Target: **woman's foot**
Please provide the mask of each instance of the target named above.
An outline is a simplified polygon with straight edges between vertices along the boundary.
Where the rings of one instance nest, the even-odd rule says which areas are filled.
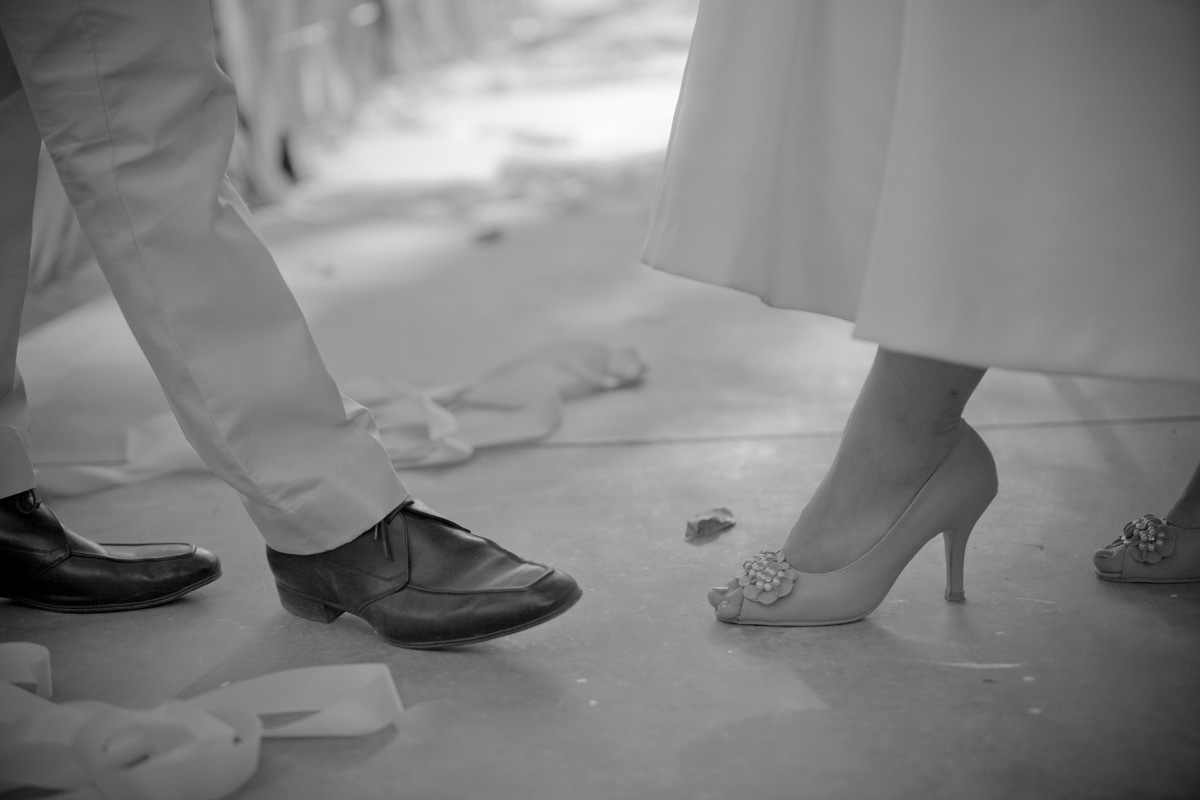
[[[881,348],[852,412],[832,465],[790,533],[779,554],[793,569],[810,574],[829,573],[856,562],[885,536],[970,429],[962,419],[962,410],[985,370],[894,353]],[[742,595],[735,580],[709,591],[709,599],[722,618],[737,617]]]
[[[1097,577],[1107,581],[1139,583],[1168,583],[1200,581],[1200,465],[1198,465],[1180,496],[1162,519],[1149,514],[1127,524],[1119,537],[1109,545],[1096,551],[1092,557]]]
[[[1097,550],[1092,557],[1096,576],[1105,581],[1136,583],[1173,583],[1200,582],[1200,527],[1186,528],[1147,513],[1138,520],[1127,523],[1121,536],[1107,547]]]
[[[947,570],[946,599],[963,600],[962,583],[963,558],[968,535],[996,493],[995,465],[989,451],[977,434],[963,423],[962,432],[948,454],[890,523],[870,537],[861,537],[855,541],[869,541],[866,550],[836,568],[813,573],[800,568],[783,552],[765,552],[746,562],[737,587],[720,601],[715,613],[722,621],[756,625],[799,626],[839,624],[861,619],[877,607],[911,558],[932,538],[941,532],[946,538]]]
[[[942,430],[924,435],[900,428],[873,430],[876,426],[865,424],[847,432],[832,465],[790,532],[781,551],[792,567],[804,573],[822,573],[835,571],[852,563],[872,548],[892,526],[945,459],[966,430],[966,423],[959,418]],[[716,608],[738,586],[736,578],[722,586],[714,587],[709,594],[709,602]]]
[[[864,430],[865,425],[847,435],[830,469],[791,530],[782,549],[789,562],[800,571],[808,573],[830,572],[846,566],[865,554],[891,527],[952,450],[966,430],[966,424],[960,419],[931,435],[879,426],[877,430]]]

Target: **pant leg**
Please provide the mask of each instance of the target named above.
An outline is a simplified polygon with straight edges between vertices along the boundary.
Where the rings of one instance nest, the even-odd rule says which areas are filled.
[[[326,370],[295,300],[254,228],[249,213],[224,175],[236,124],[234,87],[216,65],[209,0],[3,0],[0,4],[0,28],[8,42],[39,129],[99,263],[134,334],[146,354],[187,437],[208,466],[236,489],[269,545],[284,552],[303,554],[335,548],[372,526],[408,494],[392,468],[368,411],[342,395]]]
[[[29,274],[31,234],[38,159],[41,142],[23,90],[4,41],[0,38],[0,193],[0,497],[7,497],[33,487],[35,483],[31,460],[29,418],[24,388],[16,363],[17,344]]]

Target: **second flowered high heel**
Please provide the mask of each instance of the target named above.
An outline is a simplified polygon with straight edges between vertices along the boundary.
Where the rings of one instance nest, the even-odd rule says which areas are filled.
[[[1102,580],[1131,583],[1177,583],[1200,582],[1200,529],[1181,527],[1150,513],[1126,524],[1121,535],[1109,545],[1096,551],[1093,558],[1096,575]]]
[[[913,556],[935,535],[943,534],[946,554],[946,600],[963,600],[963,566],[967,540],[975,524],[997,493],[996,465],[986,445],[974,430],[967,426],[962,437],[882,539],[864,555],[844,568],[828,573],[801,573],[787,562],[782,552],[765,551],[746,561],[733,589],[716,604],[716,617],[730,623],[775,626],[815,626],[847,623],[862,619],[878,607]]]

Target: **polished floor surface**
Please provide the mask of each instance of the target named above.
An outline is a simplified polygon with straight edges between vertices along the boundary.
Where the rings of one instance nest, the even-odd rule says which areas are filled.
[[[481,451],[462,466],[404,472],[413,494],[518,553],[563,567],[580,581],[586,596],[568,615],[512,637],[456,650],[419,652],[389,648],[355,618],[324,625],[290,616],[278,605],[260,540],[230,489],[206,474],[183,474],[80,497],[48,498],[65,522],[101,541],[187,539],[217,551],[225,567],[223,579],[175,603],[135,613],[72,616],[0,604],[0,640],[37,641],[51,648],[56,697],[147,707],[237,680],[295,666],[359,662],[387,663],[407,709],[400,726],[360,739],[267,742],[256,774],[237,798],[581,798],[1180,798],[1200,796],[1200,585],[1114,585],[1094,578],[1089,556],[1133,516],[1165,510],[1200,457],[1200,388],[994,371],[987,376],[966,412],[996,454],[1002,489],[970,540],[963,605],[942,601],[942,546],[934,541],[909,565],[881,607],[863,622],[830,628],[776,629],[729,626],[715,621],[703,594],[752,552],[779,543],[822,474],[873,352],[840,321],[769,309],[750,297],[652,272],[637,263],[686,41],[685,4],[650,3],[589,24],[578,36],[646,41],[641,74],[575,71],[557,83],[511,67],[505,92],[459,74],[453,91],[421,100],[427,127],[392,129],[378,119],[351,145],[327,154],[294,203],[262,213],[263,228],[337,378],[378,375],[426,386],[467,379],[542,345],[578,339],[635,346],[650,366],[643,385],[572,401],[560,430],[540,443]],[[125,429],[166,405],[110,298],[101,296],[28,331],[20,357],[32,401],[38,459],[42,464],[119,459]],[[717,505],[734,510],[736,527],[701,544],[684,540],[687,518]],[[435,160],[433,153],[460,174],[413,176]],[[353,167],[363,156],[387,168]]]

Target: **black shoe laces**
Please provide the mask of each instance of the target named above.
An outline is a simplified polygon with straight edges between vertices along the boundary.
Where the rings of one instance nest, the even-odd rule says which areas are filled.
[[[391,522],[406,508],[410,506],[416,501],[409,497],[370,529],[374,540],[382,543],[385,556],[389,562],[394,560],[393,552],[388,531]]]
[[[34,489],[16,494],[13,500],[16,510],[23,514],[30,514],[40,507],[41,502]]]

